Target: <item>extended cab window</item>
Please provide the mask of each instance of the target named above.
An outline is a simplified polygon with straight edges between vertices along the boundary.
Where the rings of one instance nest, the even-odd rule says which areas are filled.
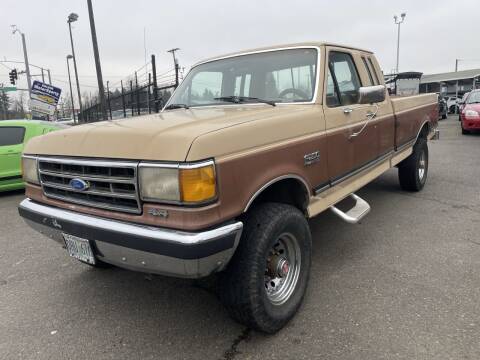
[[[337,93],[337,101],[339,105],[347,105],[356,104],[358,101],[358,93],[361,85],[358,73],[353,60],[350,54],[341,52],[330,52],[328,66],[332,77],[332,81]],[[328,84],[328,78],[327,80],[327,86]],[[327,96],[328,98],[328,91]]]
[[[25,127],[0,127],[0,146],[6,146],[17,145],[23,143],[25,131]]]
[[[372,72],[374,77],[376,81],[377,86],[380,82],[376,72],[375,67],[371,58],[369,57],[368,59],[369,63],[371,66]]]
[[[365,67],[365,69],[368,75],[370,83],[370,85],[375,85],[372,75],[372,74],[365,58],[365,57],[362,56],[362,60]]]

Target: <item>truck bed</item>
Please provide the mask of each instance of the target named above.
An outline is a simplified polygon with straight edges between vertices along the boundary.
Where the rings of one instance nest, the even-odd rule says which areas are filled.
[[[402,97],[399,96],[391,97],[391,101],[395,118],[395,148],[397,150],[415,140],[418,134],[419,129],[421,129],[426,122],[429,122],[429,126],[436,126],[438,119],[438,104],[437,95],[433,93],[428,94],[424,94]]]

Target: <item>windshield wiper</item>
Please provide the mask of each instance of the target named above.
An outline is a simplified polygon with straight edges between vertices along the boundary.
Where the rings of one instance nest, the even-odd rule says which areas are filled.
[[[217,97],[213,99],[228,102],[237,103],[252,102],[263,103],[268,104],[272,106],[276,106],[276,104],[274,101],[261,99],[256,97],[236,96],[226,96],[222,97]]]
[[[166,107],[165,110],[176,109],[182,108],[185,109],[189,109],[189,106],[185,104],[181,104],[179,103],[177,104],[171,104]]]

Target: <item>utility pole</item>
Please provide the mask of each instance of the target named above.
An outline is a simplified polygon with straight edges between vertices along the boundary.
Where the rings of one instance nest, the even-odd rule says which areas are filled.
[[[175,72],[175,88],[178,87],[179,83],[179,66],[178,61],[175,55],[175,52],[181,49],[179,48],[174,48],[169,50],[166,52],[172,53],[173,58],[174,62]]]
[[[77,21],[78,19],[78,15],[74,13],[71,13],[68,17],[67,22],[69,26],[69,30],[71,43],[72,54],[74,66],[75,78],[76,78],[77,92],[79,106],[79,110],[78,119],[80,123],[83,120],[81,112],[82,112],[82,104],[81,97],[80,86],[78,78],[78,74],[76,62],[76,58],[74,49],[72,31],[71,27],[71,23]]]
[[[72,115],[74,123],[74,124],[78,123],[76,121],[75,114],[75,110],[72,87],[71,80],[69,64],[69,59],[73,58],[73,56],[71,55],[67,55],[66,59],[67,61],[67,67],[69,83],[70,92],[72,109]]]
[[[16,34],[14,33],[18,32],[21,34],[23,50],[24,54],[24,59],[26,71],[27,80],[29,95],[31,95],[31,78],[28,58],[26,45],[25,34],[18,29],[16,25],[11,25],[12,29],[12,34]]]
[[[91,31],[93,47],[97,76],[98,85],[101,109],[103,120],[107,120],[106,108],[105,99],[105,94],[101,67],[99,55],[98,46],[95,27],[94,17],[92,4],[91,0],[87,0],[89,15]]]
[[[397,23],[398,27],[397,44],[397,48],[396,65],[396,74],[398,74],[399,70],[399,61],[400,41],[400,28],[402,23],[403,23],[406,16],[406,13],[401,13],[401,19],[399,20],[397,16],[398,15],[394,15],[394,20],[396,25]]]

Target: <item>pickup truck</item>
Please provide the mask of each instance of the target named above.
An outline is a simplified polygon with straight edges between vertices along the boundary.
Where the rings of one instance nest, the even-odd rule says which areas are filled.
[[[348,223],[358,223],[370,210],[369,203],[354,193],[391,168],[398,167],[400,186],[407,191],[419,191],[425,186],[428,170],[428,139],[437,138],[438,103],[436,93],[405,97],[390,97],[385,90],[382,73],[373,52],[346,46],[313,42],[250,50],[209,59],[194,65],[160,113],[134,118],[85,124],[30,140],[24,152],[23,166],[27,197],[19,206],[19,213],[32,227],[63,245],[71,256],[94,267],[112,265],[136,271],[188,278],[214,277],[218,280],[218,295],[233,318],[250,327],[269,333],[277,332],[295,315],[305,295],[311,267],[312,238],[307,220],[329,209]]]

